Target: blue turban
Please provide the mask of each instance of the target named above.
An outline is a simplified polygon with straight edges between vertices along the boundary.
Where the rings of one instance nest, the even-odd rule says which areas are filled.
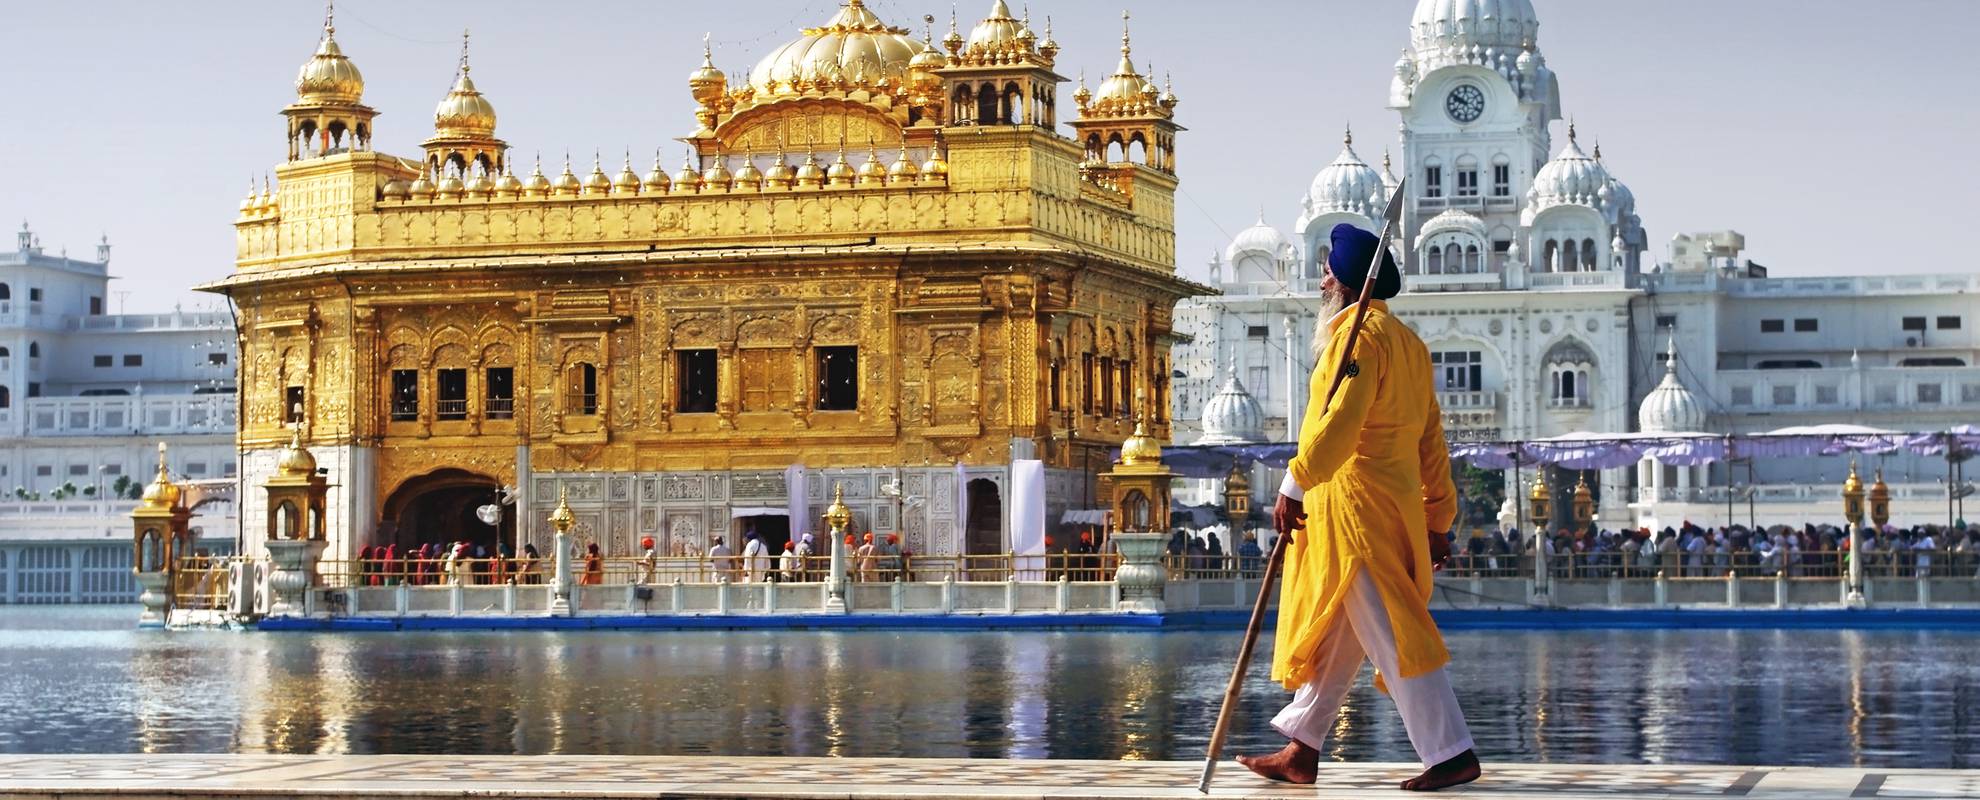
[[[1377,247],[1380,243],[1378,237],[1349,223],[1340,223],[1333,228],[1330,235],[1331,245],[1327,266],[1330,273],[1348,290],[1350,302],[1358,298]],[[1399,294],[1402,287],[1402,280],[1391,253],[1384,252],[1381,269],[1372,293],[1374,299],[1387,300]]]

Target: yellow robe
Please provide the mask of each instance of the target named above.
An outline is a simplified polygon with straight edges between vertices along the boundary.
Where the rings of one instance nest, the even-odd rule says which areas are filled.
[[[1353,307],[1331,321],[1331,337],[1310,382],[1310,398],[1289,472],[1304,491],[1305,531],[1296,532],[1285,562],[1271,676],[1289,689],[1308,683],[1320,659],[1319,646],[1330,627],[1339,623],[1347,589],[1358,572],[1367,573],[1384,600],[1397,647],[1400,677],[1414,677],[1441,667],[1449,656],[1427,608],[1432,586],[1427,530],[1448,531],[1458,511],[1427,348],[1408,326],[1391,315],[1385,302],[1372,301],[1354,353],[1355,368],[1325,411],[1321,409],[1352,324]]]

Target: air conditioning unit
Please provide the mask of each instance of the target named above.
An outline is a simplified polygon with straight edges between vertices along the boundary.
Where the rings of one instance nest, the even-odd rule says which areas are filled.
[[[1907,337],[1904,344],[1908,347],[1919,347],[1919,342],[1916,337]]]

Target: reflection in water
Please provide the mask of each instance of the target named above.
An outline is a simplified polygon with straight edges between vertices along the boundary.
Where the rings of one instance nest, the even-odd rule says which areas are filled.
[[[135,631],[129,608],[0,607],[0,752],[589,753],[1167,759],[1200,759],[1237,641],[1237,633],[643,632],[486,632],[329,635]],[[1511,761],[1980,767],[1980,635],[1966,633],[1827,631],[1451,632],[1452,676],[1485,759]],[[1368,687],[1365,674],[1335,724],[1326,755],[1337,760],[1411,760],[1406,736],[1388,700]],[[1238,710],[1233,752],[1277,747],[1266,722],[1287,697],[1259,669]]]

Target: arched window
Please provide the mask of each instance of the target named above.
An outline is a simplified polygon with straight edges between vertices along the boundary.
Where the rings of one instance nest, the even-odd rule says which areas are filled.
[[[1554,394],[1554,398],[1565,404],[1572,404],[1577,397],[1577,372],[1570,370],[1560,370],[1557,374],[1557,380]]]
[[[1000,124],[1002,116],[999,107],[1001,98],[994,84],[985,83],[978,87],[975,118],[977,124],[983,125]]]
[[[4,346],[0,346],[0,358],[6,358],[10,356],[10,349]]]
[[[1428,258],[1428,263],[1426,269],[1426,274],[1434,275],[1443,273],[1443,250],[1439,247],[1433,247],[1429,249]]]
[[[9,387],[4,386],[0,386],[0,409],[10,408],[11,404],[11,393]]]
[[[1567,272],[1577,271],[1579,262],[1577,242],[1570,239],[1563,242],[1561,254],[1561,266],[1560,271]]]
[[[1598,253],[1594,241],[1590,239],[1583,239],[1581,247],[1582,271],[1595,271],[1597,267],[1597,261]]]
[[[1003,94],[1003,123],[1012,125],[1019,124],[1025,121],[1024,96],[1015,82],[1006,84]]]
[[[6,283],[0,281],[0,300],[4,300],[11,299],[11,287]]]
[[[301,538],[301,516],[299,510],[292,501],[284,500],[277,510],[277,534],[279,539],[290,540]]]
[[[597,377],[595,365],[579,361],[566,368],[565,413],[572,415],[593,415],[597,413]]]
[[[1455,242],[1444,245],[1444,264],[1446,273],[1456,274],[1464,271],[1461,256],[1461,250]]]
[[[39,358],[41,354],[38,342],[30,342],[28,354],[30,358]]]
[[[1478,273],[1482,271],[1480,260],[1480,249],[1475,245],[1467,245],[1464,252],[1465,262],[1464,271],[1467,273]]]
[[[1545,242],[1540,272],[1551,272],[1558,271],[1557,263],[1558,253],[1558,242],[1550,239]]]

